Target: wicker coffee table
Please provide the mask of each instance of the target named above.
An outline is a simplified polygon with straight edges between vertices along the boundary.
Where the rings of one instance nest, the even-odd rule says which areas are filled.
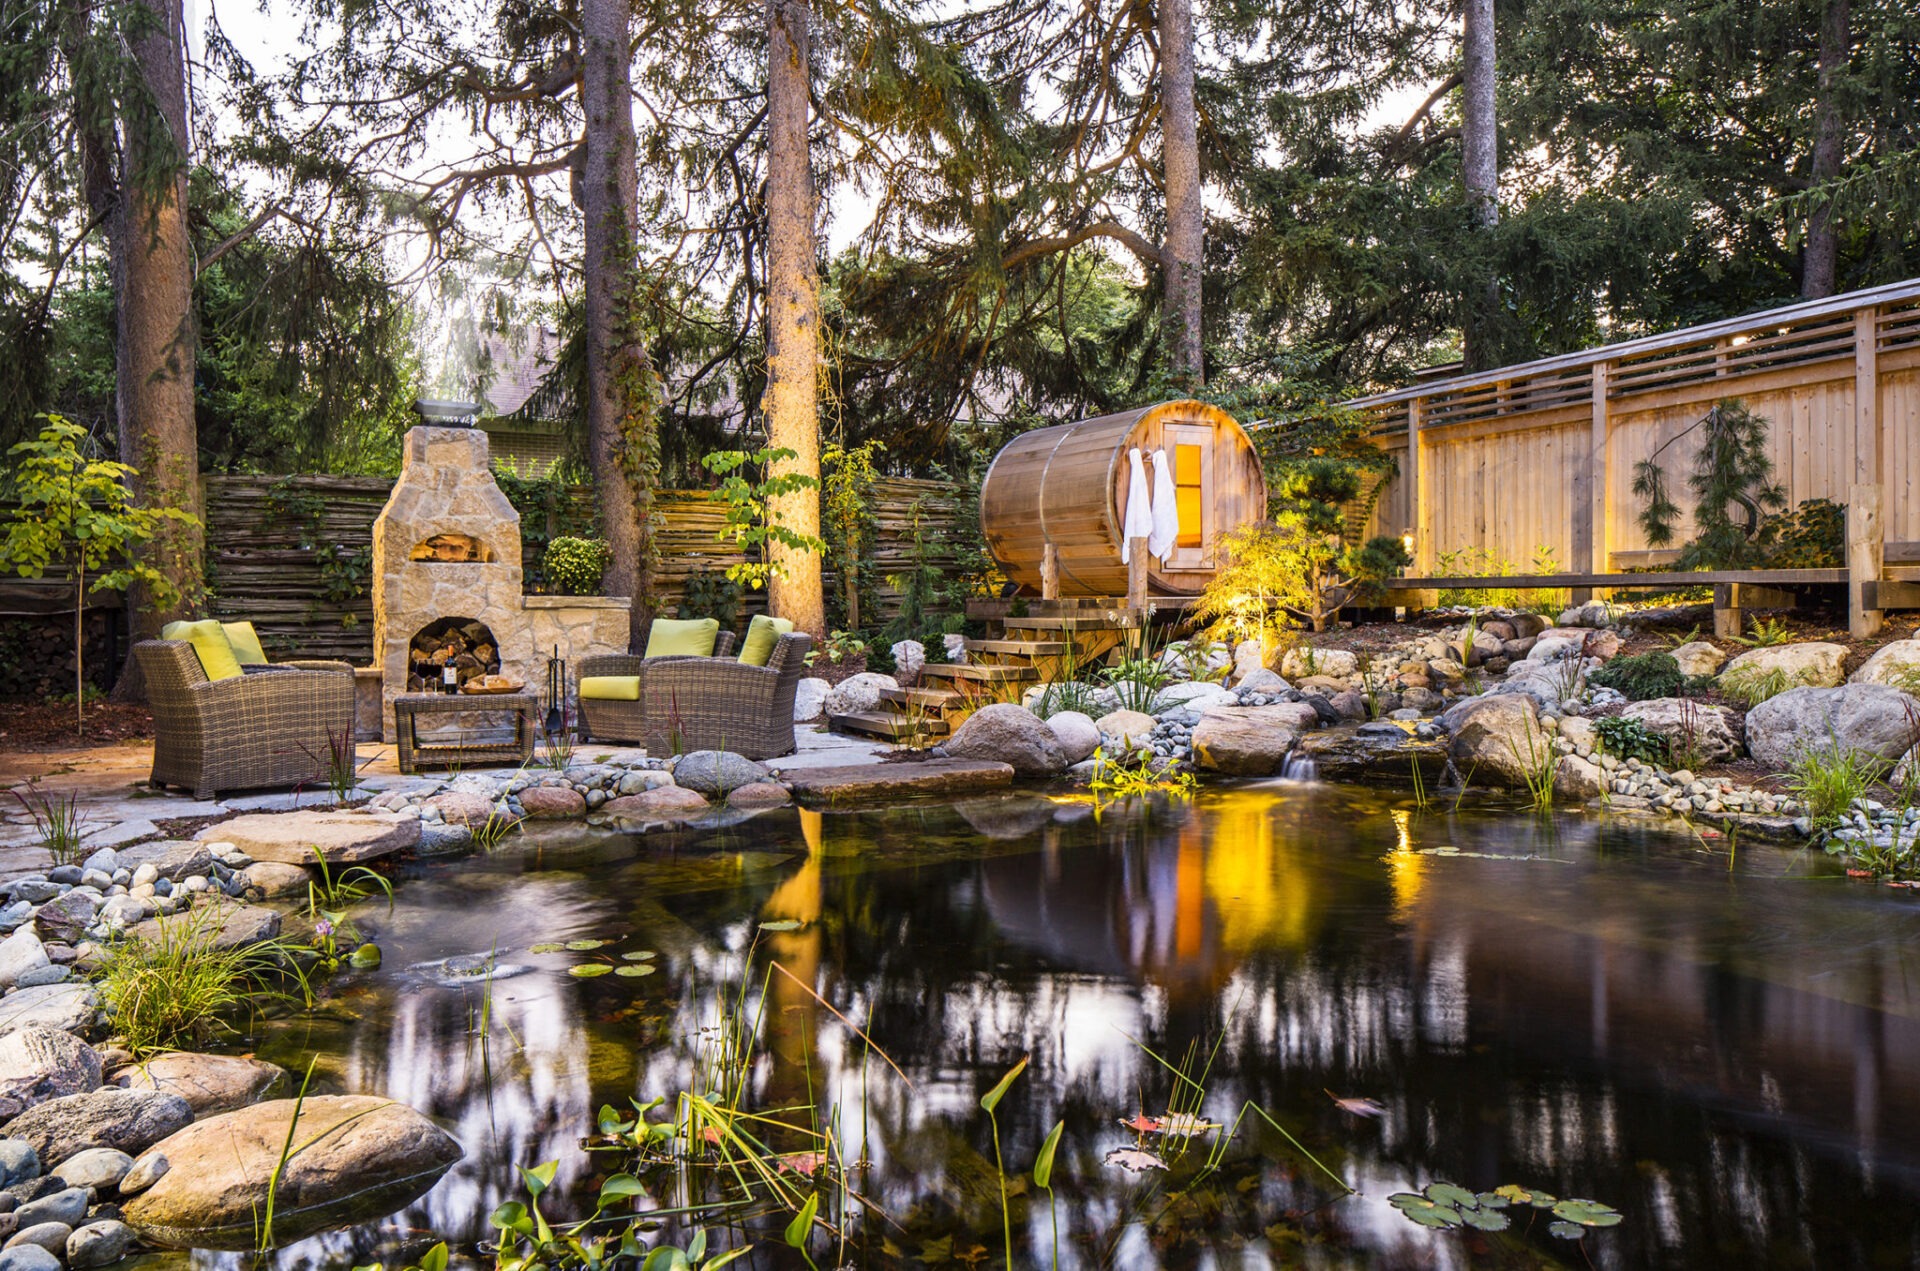
[[[399,768],[410,775],[422,764],[438,765],[503,763],[522,764],[532,759],[538,726],[540,701],[538,694],[525,692],[508,694],[402,694],[395,699],[394,706]],[[485,718],[483,725],[468,732],[464,722],[456,727],[436,730],[441,736],[423,740],[419,734],[419,718],[424,715],[454,715]],[[440,739],[450,733],[457,739],[451,742]]]

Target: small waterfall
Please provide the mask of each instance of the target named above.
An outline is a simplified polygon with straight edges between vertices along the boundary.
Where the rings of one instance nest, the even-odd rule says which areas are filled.
[[[1283,780],[1295,782],[1308,783],[1317,782],[1319,778],[1317,763],[1303,751],[1296,748],[1288,753],[1282,763],[1280,775]]]

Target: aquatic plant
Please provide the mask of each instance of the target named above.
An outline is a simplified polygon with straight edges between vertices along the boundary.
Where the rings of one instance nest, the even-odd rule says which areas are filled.
[[[30,785],[26,795],[16,789],[9,791],[31,818],[36,838],[56,866],[78,864],[87,854],[82,842],[93,828],[82,815],[78,790],[59,797]]]
[[[1888,770],[1889,764],[1879,756],[1859,749],[1840,745],[1836,736],[1831,733],[1826,747],[1805,746],[1796,753],[1789,768],[1787,790],[1803,804],[1815,830],[1826,830],[1838,825],[1850,810],[1855,800],[1863,797]]]
[[[1030,1061],[1029,1057],[1024,1057],[998,1081],[994,1087],[980,1098],[979,1105],[987,1114],[990,1122],[996,1172],[998,1180],[1007,1262],[1008,1267],[1015,1265],[1011,1235],[1011,1215],[1008,1189],[997,1119],[997,1107],[1017,1078],[1025,1071]]]
[[[279,939],[241,948],[222,948],[218,942],[223,929],[216,907],[209,905],[159,924],[156,937],[131,937],[109,948],[97,974],[101,998],[127,1048],[137,1055],[198,1044],[218,1033],[236,1031],[228,1020],[233,1014],[310,998],[307,982],[291,958],[295,948]]]
[[[394,900],[392,883],[387,879],[366,866],[354,866],[335,875],[324,853],[313,847],[318,876],[309,875],[307,917],[314,927],[313,946],[320,951],[323,964],[332,970],[341,962],[340,946],[352,946],[352,953],[365,961],[361,933],[348,914],[352,908],[377,892],[385,893],[391,914]]]
[[[1149,752],[1127,751],[1117,756],[1108,756],[1102,746],[1092,756],[1095,766],[1089,786],[1097,800],[1116,800],[1138,795],[1164,793],[1187,797],[1197,789],[1197,782],[1192,773]]]
[[[1554,802],[1556,770],[1559,758],[1553,747],[1535,727],[1524,729],[1525,751],[1509,737],[1506,744],[1519,771],[1533,808],[1537,811],[1550,811]]]
[[[1478,1193],[1451,1183],[1435,1182],[1416,1192],[1400,1192],[1389,1197],[1389,1203],[1409,1220],[1427,1229],[1444,1230],[1466,1227],[1485,1232],[1505,1231],[1513,1224],[1508,1210],[1551,1213],[1555,1219],[1548,1232],[1558,1238],[1579,1240],[1591,1230],[1620,1224],[1623,1215],[1604,1203],[1583,1199],[1558,1199],[1547,1193],[1510,1184]]]

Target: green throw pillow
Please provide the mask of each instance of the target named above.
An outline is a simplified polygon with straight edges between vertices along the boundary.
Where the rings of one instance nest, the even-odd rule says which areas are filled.
[[[194,622],[178,621],[167,624],[161,630],[161,639],[187,641],[192,645],[208,681],[217,681],[244,675],[231,641],[220,623],[209,619]]]
[[[791,620],[763,615],[756,615],[751,619],[738,661],[743,664],[764,667],[768,665],[779,636],[790,633],[794,628]]]
[[[269,661],[263,650],[261,643],[252,623],[248,621],[224,622],[220,624],[231,644],[239,665],[265,665]]]
[[[711,656],[719,631],[720,624],[716,618],[693,620],[654,619],[643,657],[650,658],[673,656]]]
[[[637,701],[639,694],[639,676],[597,676],[581,678],[579,686],[579,696],[584,699],[622,701]]]

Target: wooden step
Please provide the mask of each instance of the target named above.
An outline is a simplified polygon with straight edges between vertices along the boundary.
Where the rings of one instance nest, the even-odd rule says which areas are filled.
[[[1123,615],[1112,618],[1106,617],[1104,611],[1076,617],[1037,616],[1004,619],[1004,625],[1011,638],[1011,632],[1028,630],[1039,632],[1084,632],[1131,629],[1135,624]]]
[[[1002,684],[1027,682],[1038,678],[1038,673],[1032,666],[1014,665],[1001,666],[945,663],[941,664],[928,664],[922,667],[920,674],[923,680],[962,680],[984,684]]]
[[[898,707],[918,706],[936,713],[948,709],[965,709],[969,700],[962,694],[947,689],[924,688],[884,688],[878,691],[880,700]]]
[[[981,654],[1034,658],[1058,657],[1070,652],[1071,644],[1064,641],[1004,640],[983,640],[969,640],[967,647],[968,655]]]
[[[931,740],[946,736],[950,731],[948,725],[935,714],[915,721],[904,715],[876,711],[839,714],[828,717],[832,731],[871,736],[893,741]]]

